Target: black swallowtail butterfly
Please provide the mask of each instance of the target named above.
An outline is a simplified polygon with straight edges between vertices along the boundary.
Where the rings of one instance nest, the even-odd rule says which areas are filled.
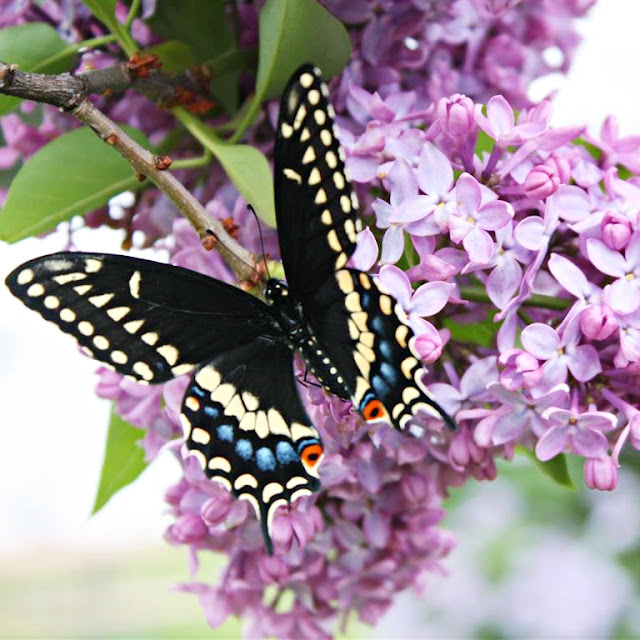
[[[387,421],[400,430],[409,430],[412,419],[421,409],[454,425],[424,387],[420,360],[403,309],[368,274],[347,267],[362,222],[356,217],[358,201],[345,174],[344,159],[334,124],[334,113],[318,69],[304,64],[291,78],[281,100],[275,152],[275,199],[281,253],[288,284],[270,278],[264,291],[267,304],[239,289],[187,269],[124,256],[68,252],[39,257],[18,267],[6,280],[9,289],[29,307],[77,338],[85,353],[142,383],[158,384],[188,372],[192,376],[183,400],[181,419],[189,452],[200,462],[207,476],[224,484],[236,497],[251,502],[260,520],[267,550],[272,553],[271,524],[277,508],[319,489],[318,467],[323,455],[322,443],[299,398],[293,371],[293,352],[301,353],[308,369],[328,391],[352,403],[366,421]]]

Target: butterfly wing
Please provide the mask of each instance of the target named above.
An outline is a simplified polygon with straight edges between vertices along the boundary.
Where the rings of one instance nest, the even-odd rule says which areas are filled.
[[[284,91],[281,102],[276,136],[274,170],[274,188],[278,231],[282,258],[289,286],[295,298],[303,303],[344,264],[355,249],[357,233],[362,227],[356,216],[358,201],[345,174],[344,155],[337,139],[333,109],[328,101],[326,85],[321,81],[319,70],[311,65],[304,65],[295,72]]]
[[[334,375],[328,365],[322,379],[330,380],[338,374],[345,380],[356,408],[368,420],[385,419],[401,430],[406,428],[412,417],[421,411],[440,416],[450,425],[455,424],[428,392],[422,382],[423,369],[413,343],[413,335],[405,315],[394,299],[379,289],[377,283],[364,273],[344,268],[355,247],[361,224],[357,217],[358,203],[345,172],[343,152],[336,136],[333,110],[327,98],[328,92],[321,80],[319,71],[310,65],[305,65],[294,74],[282,96],[275,149],[275,186],[277,218],[282,257],[291,292],[303,305],[305,317],[337,370]]]
[[[161,383],[192,370],[199,364],[226,350],[249,342],[260,334],[277,335],[277,330],[265,304],[256,298],[222,282],[183,268],[125,256],[63,252],[34,259],[18,267],[6,280],[9,290],[28,306],[75,337],[86,353],[121,373],[144,383]]]
[[[187,444],[209,477],[225,485],[236,497],[247,501],[253,506],[260,521],[268,553],[272,553],[271,528],[275,511],[280,506],[319,489],[317,469],[323,454],[322,444],[299,399],[292,367],[292,352],[285,344],[264,338],[260,338],[252,343],[221,354],[197,371],[186,392],[181,416]]]
[[[118,371],[143,383],[162,383],[177,375],[196,370],[184,397],[181,417],[188,449],[202,464],[206,474],[226,485],[237,497],[250,501],[261,520],[267,548],[271,553],[270,527],[276,507],[320,488],[316,469],[322,457],[322,445],[298,397],[293,374],[292,353],[269,307],[256,298],[232,286],[187,269],[124,256],[65,252],[37,258],[20,266],[6,278],[9,289],[28,306],[75,337],[87,353]]]
[[[385,420],[399,429],[412,431],[410,421],[421,412],[443,419],[452,428],[456,428],[454,421],[439,405],[422,381],[424,370],[415,346],[415,337],[403,310],[393,297],[382,290],[376,280],[365,273],[354,269],[343,269],[336,272],[333,278],[323,285],[305,310],[317,336],[331,360],[341,373],[351,391],[351,398],[356,408],[367,421]]]

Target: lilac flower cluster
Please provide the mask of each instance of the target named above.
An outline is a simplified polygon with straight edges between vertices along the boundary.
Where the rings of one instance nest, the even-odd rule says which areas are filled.
[[[369,433],[351,406],[311,387],[306,398],[311,419],[321,432],[327,456],[320,469],[323,491],[277,513],[273,526],[274,558],[265,554],[258,524],[246,505],[206,478],[199,467],[181,457],[178,414],[187,379],[181,377],[161,387],[142,387],[104,369],[100,371],[99,395],[113,400],[124,419],[147,430],[143,444],[150,460],[164,447],[173,449],[184,467],[184,476],[165,496],[176,518],[165,535],[169,542],[191,549],[193,581],[180,587],[199,596],[210,625],[218,626],[231,614],[246,618],[251,636],[328,637],[331,623],[353,611],[365,622],[376,623],[400,590],[421,585],[454,545],[451,536],[438,527],[447,486],[496,477],[495,456],[512,454],[515,443],[534,448],[541,460],[569,450],[586,457],[585,478],[590,487],[613,488],[623,444],[640,445],[633,376],[637,375],[640,293],[635,276],[639,225],[635,200],[640,182],[618,178],[616,165],[640,171],[633,140],[618,140],[611,120],[599,140],[588,139],[598,156],[572,141],[582,128],[550,129],[548,102],[532,108],[525,94],[530,81],[554,69],[544,62],[543,51],[556,46],[565,56],[559,70],[565,71],[577,40],[571,20],[585,13],[592,2],[475,2],[328,0],[324,4],[347,24],[354,45],[351,63],[332,88],[350,171],[375,229],[363,231],[353,263],[361,269],[377,270],[380,281],[401,302],[411,321],[423,361],[430,366],[431,391],[461,425],[455,434],[444,432],[436,422],[425,422],[425,438],[411,440],[382,425]],[[195,233],[159,193],[148,189],[131,208],[131,227],[170,251],[171,261],[231,283],[233,275],[215,252],[204,253]],[[180,176],[216,219],[234,219],[238,240],[254,253],[261,251],[254,220],[220,168],[213,167],[204,179],[196,170]],[[158,137],[173,125],[170,116],[152,109],[146,100],[129,92],[122,100],[100,104],[112,116]],[[7,145],[0,150],[2,168],[22,160],[63,128],[46,128],[51,112],[37,130],[22,131],[10,115],[1,120]],[[101,27],[81,10],[69,19],[55,2],[21,4],[13,21],[37,20],[42,11],[76,37],[94,37]],[[223,552],[230,559],[216,587],[196,580],[198,553]],[[462,324],[492,326],[493,315],[502,324],[492,347],[463,342],[454,337]],[[242,4],[238,13],[244,46],[256,45],[257,8]],[[271,123],[263,116],[249,134],[249,142],[270,154]],[[117,226],[105,210],[91,215],[89,224]],[[278,256],[275,232],[265,231],[265,249],[272,256]],[[140,24],[134,34],[144,45],[154,37]],[[111,57],[91,53],[93,66],[110,63]],[[513,107],[528,108],[514,118]]]

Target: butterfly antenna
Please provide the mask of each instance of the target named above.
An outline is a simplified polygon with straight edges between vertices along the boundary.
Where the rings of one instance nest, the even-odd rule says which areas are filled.
[[[268,278],[271,278],[269,271],[265,253],[265,250],[263,238],[260,221],[256,212],[254,208],[251,204],[248,204],[248,208],[251,212],[255,218],[258,229],[260,241],[262,256],[265,268]]]

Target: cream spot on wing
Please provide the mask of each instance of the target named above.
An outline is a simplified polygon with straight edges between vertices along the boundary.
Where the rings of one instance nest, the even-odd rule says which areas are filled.
[[[134,334],[141,328],[145,321],[143,320],[135,320],[127,322],[123,325],[125,330],[129,333]]]
[[[99,271],[102,266],[102,262],[99,260],[94,258],[90,258],[85,260],[85,269],[87,273],[94,273]]]
[[[208,391],[212,391],[218,387],[221,383],[221,374],[210,366],[204,366],[195,376],[196,383],[202,388]]]
[[[87,284],[85,285],[78,285],[73,287],[74,291],[79,295],[84,295],[90,291],[93,287],[93,285]]]
[[[340,172],[334,172],[333,176],[333,180],[335,185],[337,189],[342,190],[345,186],[345,179],[342,173]]]
[[[330,150],[326,152],[325,156],[325,160],[330,169],[334,169],[336,168],[338,163],[338,159],[336,155],[333,151]]]
[[[103,307],[110,302],[114,295],[113,293],[106,293],[104,294],[98,295],[88,298],[89,302],[94,306],[98,308],[102,308]]]
[[[309,176],[308,183],[311,186],[313,186],[320,183],[321,181],[321,175],[319,169],[315,166],[311,171]]]
[[[328,209],[324,209],[321,215],[321,222],[326,225],[330,225],[333,221],[330,210]]]
[[[393,312],[393,308],[392,299],[388,296],[384,294],[380,296],[379,305],[381,310],[385,315],[389,315]]]
[[[190,436],[193,441],[199,444],[206,445],[210,443],[211,437],[209,433],[205,430],[199,427],[195,427],[191,432]]]
[[[70,323],[75,321],[77,316],[75,312],[71,309],[65,308],[60,313],[60,318],[65,322]]]
[[[277,409],[271,408],[268,412],[267,416],[269,424],[269,428],[271,433],[277,435],[281,435],[290,436],[290,431],[286,422],[283,417]]]
[[[401,364],[401,370],[403,374],[407,379],[411,379],[413,370],[418,364],[418,360],[410,355],[409,357],[405,358]]]
[[[370,388],[370,386],[366,379],[360,376],[358,376],[356,383],[356,389],[354,395],[354,403],[358,406],[362,400],[364,396]]]
[[[283,174],[288,178],[295,181],[300,184],[302,184],[302,178],[299,173],[298,173],[292,169],[288,168],[284,168],[286,169],[283,169]]]
[[[352,312],[358,312],[362,310],[359,293],[355,291],[348,294],[345,298],[345,306],[348,311]]]
[[[409,329],[405,324],[400,324],[395,332],[395,336],[396,340],[401,347],[406,348],[407,346],[407,337],[409,333]]]
[[[342,250],[342,245],[341,245],[335,229],[331,229],[327,235],[327,240],[330,246],[334,251],[339,252]]]
[[[94,328],[91,322],[85,321],[80,321],[78,325],[78,329],[81,334],[85,336],[90,336],[94,334]]]
[[[282,136],[285,138],[290,138],[293,133],[293,127],[287,123],[282,123],[280,131]]]
[[[402,414],[405,409],[405,405],[403,403],[399,403],[394,406],[394,407],[392,411],[392,417],[395,421]]]
[[[62,286],[71,282],[79,281],[84,279],[87,277],[85,273],[78,272],[76,273],[70,273],[57,276],[54,276],[53,279],[56,283]]]
[[[127,355],[123,351],[119,350],[113,350],[110,356],[112,361],[118,364],[123,365],[127,363],[128,359]]]
[[[360,334],[360,341],[365,345],[370,348],[372,348],[374,344],[374,334],[370,332],[364,332]]]
[[[118,322],[124,318],[124,317],[132,310],[128,307],[121,306],[123,307],[115,307],[107,310],[107,315],[113,319],[114,321]]]
[[[179,356],[179,351],[175,346],[167,344],[157,348],[157,352],[165,359],[167,363],[171,366],[175,365],[178,360]]]
[[[105,336],[98,335],[93,338],[93,344],[100,350],[107,350],[110,346],[110,342]]]
[[[306,150],[302,158],[302,163],[305,164],[309,164],[315,161],[316,159],[316,155],[313,147],[309,146]]]
[[[344,228],[348,238],[351,242],[355,242],[357,238],[356,228],[353,220],[349,219],[344,222]]]
[[[31,297],[37,297],[41,296],[45,293],[45,289],[43,285],[39,283],[35,283],[30,286],[27,290],[27,295]]]
[[[32,269],[23,269],[18,275],[16,280],[19,285],[26,285],[34,279],[35,275]]]
[[[149,381],[153,379],[153,371],[147,363],[139,361],[135,363],[132,368],[134,372],[144,380]]]
[[[340,253],[336,259],[335,264],[335,269],[338,270],[344,267],[348,261],[348,257],[346,253]]]
[[[294,421],[291,425],[291,435],[294,442],[307,437],[316,437],[317,435],[315,431],[308,426]]]
[[[304,142],[310,139],[310,133],[309,129],[305,127],[302,132],[300,136],[300,142]]]
[[[185,406],[189,409],[193,411],[198,411],[200,408],[200,402],[197,397],[192,396],[190,396],[186,398],[185,402]]]
[[[286,486],[287,489],[292,489],[297,486],[306,485],[307,483],[307,479],[301,476],[294,476],[287,481]]]
[[[326,193],[322,188],[317,191],[314,202],[317,204],[323,204],[327,202],[327,198]]]
[[[363,355],[358,351],[354,351],[353,358],[358,368],[363,376],[368,379],[370,371],[370,365]]]
[[[299,129],[301,125],[307,114],[307,110],[305,105],[301,105],[298,110],[296,114],[293,126],[295,130]]]
[[[308,94],[308,99],[310,104],[313,105],[317,105],[320,100],[321,95],[319,91],[315,89],[312,89]]]
[[[131,277],[129,281],[129,288],[131,296],[137,299],[140,297],[140,292],[141,274],[139,271],[135,271]]]
[[[320,133],[320,138],[322,142],[325,146],[327,146],[331,145],[333,138],[329,130],[325,129],[323,129]]]
[[[316,123],[321,126],[324,125],[327,119],[326,113],[320,109],[318,109],[314,111],[314,118]]]
[[[349,213],[351,210],[351,202],[348,196],[344,195],[340,196],[340,204],[341,208],[344,213]]]
[[[217,456],[210,459],[207,467],[211,470],[219,470],[227,473],[231,473],[231,464],[225,457]]]
[[[185,439],[189,437],[190,432],[191,428],[191,423],[186,415],[180,413],[179,420],[183,431],[183,435]],[[134,377],[133,380],[137,380]],[[131,377],[127,376],[129,378]]]
[[[239,395],[235,395],[227,405],[225,408],[225,415],[235,416],[239,421],[243,418],[246,412],[245,406],[242,401],[241,397]]]
[[[353,278],[348,271],[341,271],[336,273],[336,277],[338,284],[340,288],[343,293],[348,294],[354,291],[354,283]]]
[[[357,347],[358,351],[364,356],[367,361],[371,362],[371,363],[375,361],[375,354],[373,350],[362,342],[358,342]]]
[[[253,431],[255,428],[256,418],[256,414],[252,411],[248,411],[239,422],[239,429],[246,431]]]
[[[185,363],[179,365],[172,368],[172,373],[176,376],[180,376],[191,371],[195,365],[189,363]]]
[[[205,469],[207,465],[207,460],[204,454],[200,451],[196,449],[193,449],[188,452],[188,455],[194,457],[199,463],[203,469]]]
[[[301,84],[303,88],[308,88],[312,85],[314,80],[313,76],[309,73],[303,73],[300,77],[300,84]]]
[[[258,408],[259,404],[259,399],[255,395],[248,391],[244,391],[242,394],[242,399],[246,408],[250,411],[254,411]]]
[[[367,320],[368,316],[366,312],[359,312],[351,314],[351,318],[355,323],[360,332],[364,332],[368,330],[367,324]]]
[[[154,346],[159,340],[159,334],[155,332],[147,332],[141,336],[141,340],[150,346]]]
[[[414,387],[406,387],[403,391],[402,395],[402,399],[404,403],[408,405],[414,400],[420,397],[420,391]]]
[[[262,439],[266,438],[269,434],[269,429],[267,416],[264,411],[260,411],[256,413],[255,433]]]
[[[235,394],[235,389],[234,385],[227,383],[223,383],[218,386],[215,390],[211,392],[210,396],[212,400],[220,403],[225,407],[231,400]]]
[[[44,305],[47,309],[51,309],[52,310],[58,308],[60,305],[60,301],[58,297],[51,295],[45,297],[44,301]]]
[[[283,493],[284,491],[284,486],[277,482],[271,482],[264,487],[262,494],[262,498],[263,502],[267,503],[271,502],[272,498]]]
[[[253,474],[246,473],[241,475],[235,480],[234,485],[234,489],[238,490],[246,486],[249,486],[254,488],[258,488],[258,481]]]

